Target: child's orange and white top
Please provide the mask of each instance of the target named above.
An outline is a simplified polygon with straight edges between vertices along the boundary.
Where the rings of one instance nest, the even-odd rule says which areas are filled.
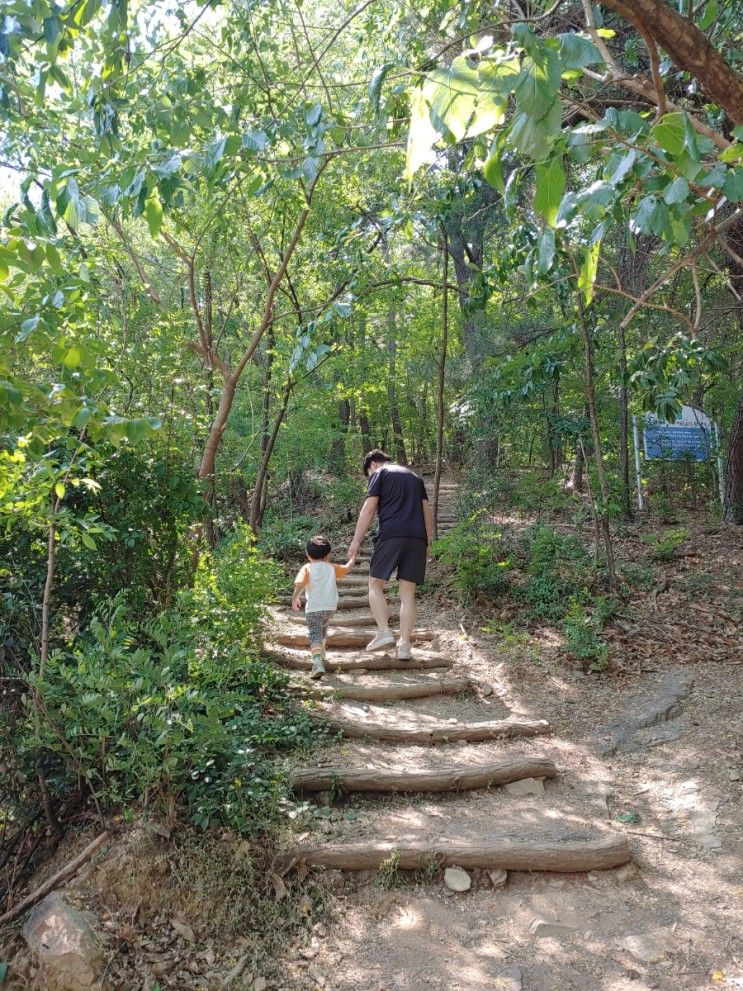
[[[313,561],[305,564],[299,571],[294,581],[294,585],[303,588],[306,595],[305,612],[309,613],[313,612],[336,611],[338,604],[337,579],[341,579],[347,575],[350,569],[344,565],[333,564],[323,561]]]

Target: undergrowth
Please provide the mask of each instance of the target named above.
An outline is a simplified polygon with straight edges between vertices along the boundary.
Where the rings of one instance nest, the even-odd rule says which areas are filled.
[[[169,809],[181,806],[192,821],[203,828],[219,822],[247,834],[262,832],[278,812],[286,790],[277,758],[291,750],[309,745],[315,734],[307,710],[292,701],[286,690],[287,678],[259,660],[260,622],[281,578],[277,567],[257,553],[249,529],[240,526],[215,555],[203,554],[192,587],[181,590],[173,607],[142,623],[129,607],[123,593],[100,602],[88,627],[50,655],[44,678],[30,673],[27,684],[42,702],[43,720],[37,722],[29,693],[25,696],[25,716],[16,725],[16,753],[30,776],[39,752],[52,793],[61,797],[77,788],[87,791],[101,810],[132,802]]]
[[[601,635],[604,624],[617,609],[617,601],[601,594],[603,575],[578,537],[562,534],[544,522],[526,526],[519,537],[511,528],[494,523],[492,508],[480,506],[471,509],[457,526],[433,545],[433,554],[451,568],[454,591],[463,606],[476,603],[485,608],[506,605],[515,610],[521,624],[550,624],[558,627],[564,635],[566,652],[597,671],[603,670],[608,662],[608,648]],[[483,628],[488,632],[499,632],[502,622],[491,621]]]

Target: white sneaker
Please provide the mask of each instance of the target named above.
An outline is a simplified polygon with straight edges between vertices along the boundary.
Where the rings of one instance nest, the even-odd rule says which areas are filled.
[[[326,673],[322,658],[318,656],[313,658],[313,663],[310,678],[314,680],[320,679]]]
[[[365,649],[368,651],[379,651],[395,645],[395,637],[389,629],[384,631],[379,631],[367,645]]]
[[[412,656],[411,646],[409,643],[405,644],[401,643],[397,645],[396,656],[397,659],[403,661],[412,661]]]

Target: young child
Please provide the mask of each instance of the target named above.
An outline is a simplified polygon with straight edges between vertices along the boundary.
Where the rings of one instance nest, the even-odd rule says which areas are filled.
[[[302,592],[306,597],[305,609],[312,662],[311,679],[320,679],[324,674],[325,645],[328,625],[338,606],[337,579],[342,579],[351,571],[355,563],[355,556],[344,565],[330,564],[331,544],[324,536],[315,536],[309,540],[306,546],[308,561],[299,571],[294,581],[294,591],[292,599],[292,609],[299,611]]]

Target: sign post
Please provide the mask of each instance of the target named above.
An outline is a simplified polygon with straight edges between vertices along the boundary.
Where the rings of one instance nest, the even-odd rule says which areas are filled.
[[[711,461],[715,449],[717,456],[717,469],[721,503],[724,504],[723,475],[722,459],[720,454],[719,437],[716,424],[704,413],[695,407],[683,405],[675,422],[663,421],[653,414],[646,414],[644,418],[643,437],[644,455],[646,460],[667,460],[674,461],[690,459],[694,461]],[[639,460],[637,432],[637,425],[633,417],[636,466],[639,494]]]

